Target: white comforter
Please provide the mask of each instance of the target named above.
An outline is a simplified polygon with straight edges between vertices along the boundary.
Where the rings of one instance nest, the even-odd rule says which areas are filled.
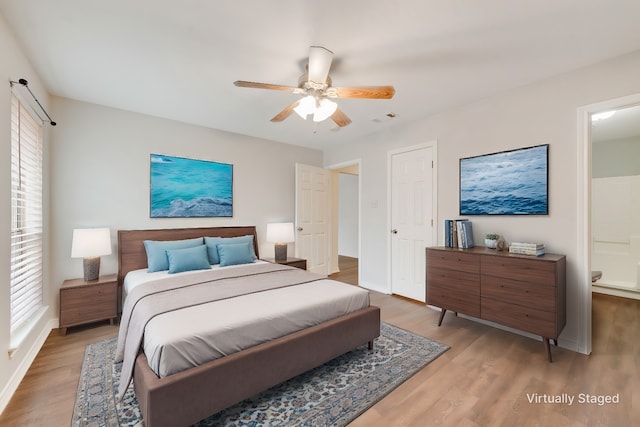
[[[361,309],[369,305],[369,293],[361,288],[327,279],[230,298],[173,311],[156,316],[148,322],[144,330],[143,347],[151,368],[158,376],[163,377],[215,359]],[[130,273],[125,280],[124,294],[129,294],[133,288],[162,279],[163,274],[168,278],[177,276],[164,273],[145,273],[143,269]],[[193,276],[202,272],[178,273]]]

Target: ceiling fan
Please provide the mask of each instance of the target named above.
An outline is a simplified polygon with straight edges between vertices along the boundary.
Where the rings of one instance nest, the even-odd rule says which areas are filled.
[[[309,58],[307,66],[307,72],[300,77],[297,87],[245,81],[235,81],[234,85],[239,87],[256,88],[285,91],[304,96],[291,104],[271,119],[272,122],[281,122],[295,112],[306,120],[308,115],[312,115],[315,122],[320,122],[330,117],[339,127],[344,127],[351,123],[351,119],[329,98],[391,99],[395,93],[394,86],[333,87],[329,72],[333,57],[333,52],[321,46],[310,46]]]

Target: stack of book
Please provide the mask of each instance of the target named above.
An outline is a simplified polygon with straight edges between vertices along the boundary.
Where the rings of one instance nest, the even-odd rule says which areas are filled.
[[[445,246],[450,247],[469,248],[474,247],[473,230],[471,221],[464,219],[458,219],[456,220],[445,220],[444,223],[445,227],[444,231],[445,239]]]
[[[539,256],[544,255],[545,251],[544,244],[529,243],[523,242],[512,242],[509,247],[509,252],[511,253],[529,255]]]

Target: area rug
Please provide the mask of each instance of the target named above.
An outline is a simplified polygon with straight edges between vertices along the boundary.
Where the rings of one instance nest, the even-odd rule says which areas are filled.
[[[199,422],[196,426],[344,426],[357,417],[426,365],[446,351],[450,347],[383,322],[381,326],[381,336],[375,340],[374,351],[370,350],[364,345],[329,362]],[[117,402],[115,397],[122,363],[113,362],[116,343],[115,338],[87,346],[79,383],[71,426],[144,426],[132,385],[128,389],[123,402]]]

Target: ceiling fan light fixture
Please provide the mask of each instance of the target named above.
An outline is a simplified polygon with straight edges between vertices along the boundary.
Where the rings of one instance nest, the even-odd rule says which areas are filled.
[[[309,95],[302,98],[298,104],[293,110],[302,118],[306,120],[308,115],[313,114],[316,110],[316,102],[313,96]]]
[[[320,100],[316,109],[314,113],[314,117],[313,118],[314,122],[320,122],[325,120],[335,113],[338,104],[328,99],[324,98],[324,99]]]

